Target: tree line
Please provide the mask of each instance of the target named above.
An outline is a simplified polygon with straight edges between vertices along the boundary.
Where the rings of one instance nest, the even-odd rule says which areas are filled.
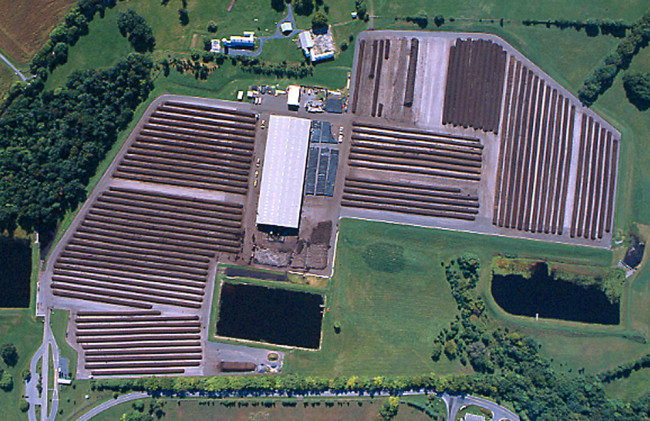
[[[616,20],[608,19],[593,19],[591,18],[585,21],[579,20],[556,19],[554,20],[539,20],[527,19],[522,21],[523,25],[528,26],[543,25],[549,28],[554,27],[562,29],[573,28],[578,31],[584,28],[588,36],[595,36],[601,33],[605,35],[609,34],[618,37],[624,37],[629,29],[633,26],[620,19]]]
[[[53,91],[44,89],[43,80],[38,77],[26,85],[18,85],[10,90],[0,110],[0,231],[7,229],[11,232],[19,225],[27,231],[36,230],[46,232],[53,229],[68,211],[75,209],[86,197],[85,188],[100,162],[116,140],[118,132],[124,129],[132,119],[135,108],[145,100],[153,88],[151,78],[152,62],[145,56],[135,53],[121,60],[112,69],[75,71],[63,87]]]
[[[650,42],[650,9],[632,26],[628,34],[624,37],[615,50],[608,55],[603,61],[585,81],[583,85],[578,91],[578,98],[586,105],[592,105],[600,95],[604,93],[612,84],[619,71],[628,68],[631,61],[636,54]]]

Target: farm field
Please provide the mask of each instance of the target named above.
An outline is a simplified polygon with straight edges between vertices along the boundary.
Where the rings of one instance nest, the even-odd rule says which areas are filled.
[[[52,29],[75,2],[74,0],[31,0],[27,2],[17,2],[9,0],[0,0],[0,50],[21,67],[26,67],[32,57],[41,47]]]
[[[379,398],[370,400],[356,400],[350,399],[342,400],[332,399],[327,401],[322,400],[312,403],[313,399],[306,399],[302,402],[276,400],[270,408],[259,405],[254,406],[242,399],[242,405],[237,404],[227,407],[223,405],[218,401],[188,399],[184,400],[166,399],[161,401],[165,403],[163,407],[164,415],[159,419],[164,420],[249,420],[282,421],[305,420],[322,421],[338,419],[343,420],[353,419],[361,421],[374,421],[385,399]],[[397,421],[423,421],[429,419],[425,414],[418,410],[401,404],[397,414],[392,420]],[[119,419],[123,414],[132,410],[132,402],[118,405],[92,419],[99,421],[106,421]],[[151,399],[145,399],[145,413],[149,409]]]

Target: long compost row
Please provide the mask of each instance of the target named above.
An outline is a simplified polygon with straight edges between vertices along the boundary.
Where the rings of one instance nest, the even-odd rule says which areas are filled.
[[[112,187],[99,196],[55,263],[51,286],[54,294],[58,296],[142,308],[151,308],[154,303],[196,309],[201,307],[210,261],[219,253],[237,254],[242,250],[242,205],[129,189]]]
[[[414,129],[392,128],[369,124],[354,123],[352,137],[352,145],[348,161],[351,166],[367,169],[425,175],[474,181],[479,181],[481,176],[482,154],[483,145],[476,139],[450,136]]]
[[[84,368],[94,376],[154,375],[169,374],[184,374],[187,368],[200,366],[202,359],[202,352],[200,331],[201,324],[197,315],[165,316],[156,311],[140,311],[138,312],[78,312],[74,321],[74,333],[77,343],[81,346]]]
[[[172,101],[168,101],[162,105],[152,114],[123,158],[113,176],[119,178],[146,182],[243,194],[247,192],[253,150],[256,125],[256,119],[254,113]]]
[[[501,108],[502,93],[506,67],[506,53],[499,45],[486,40],[465,40],[457,39],[455,43],[450,49],[443,113],[443,124],[451,124],[455,126],[471,127],[497,133]]]
[[[612,133],[602,126],[590,116],[583,115],[580,138],[580,151],[578,163],[578,169],[570,231],[571,238],[577,236],[592,239],[602,239],[604,230],[608,234],[611,230],[613,213],[618,155],[618,140],[613,138]]]
[[[348,207],[401,213],[415,215],[450,218],[466,220],[474,220],[478,212],[479,205],[478,196],[463,193],[460,188],[429,185],[407,182],[400,182],[388,180],[376,180],[360,177],[346,177],[342,201],[342,206]]]
[[[539,77],[519,61],[512,59],[509,64],[505,98],[505,112],[501,129],[501,146],[498,164],[493,217],[493,224],[497,226],[532,232],[562,235],[566,208],[571,163],[572,143],[576,112],[574,105],[556,89],[546,84],[543,78]]]

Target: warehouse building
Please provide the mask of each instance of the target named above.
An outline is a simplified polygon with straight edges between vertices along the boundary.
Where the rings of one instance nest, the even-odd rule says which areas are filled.
[[[269,124],[261,182],[256,223],[260,225],[297,229],[299,225],[305,172],[309,141],[311,122],[307,119],[293,117],[272,115],[269,120]]]

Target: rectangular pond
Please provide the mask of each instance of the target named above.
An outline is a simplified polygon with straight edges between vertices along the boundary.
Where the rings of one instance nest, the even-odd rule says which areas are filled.
[[[519,274],[503,275],[493,274],[491,292],[495,301],[502,309],[511,314],[515,315],[546,318],[597,324],[616,325],[620,323],[620,302],[610,302],[604,292],[596,286],[583,286],[560,279],[555,278],[548,273],[548,266],[544,263],[536,263],[530,280]]]
[[[246,284],[237,284],[224,282],[221,287],[220,300],[217,327],[217,335],[222,336],[270,343],[274,344],[314,349],[319,348],[324,299],[323,295],[311,293]]]
[[[10,238],[4,236],[0,236],[0,308],[25,308],[29,307],[30,295],[30,282],[32,266],[30,242],[27,240]]]

